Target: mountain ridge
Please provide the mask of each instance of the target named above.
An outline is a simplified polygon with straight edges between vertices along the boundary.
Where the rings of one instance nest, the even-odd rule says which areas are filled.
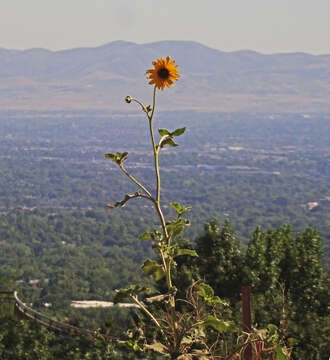
[[[243,48],[237,50],[227,51],[218,49],[204,44],[197,41],[189,40],[169,40],[153,41],[145,43],[136,43],[131,41],[123,40],[115,40],[100,45],[92,46],[80,46],[71,48],[67,48],[56,50],[46,48],[38,47],[34,47],[23,49],[19,49],[0,47],[0,51],[19,52],[28,52],[36,50],[40,50],[51,53],[58,53],[75,50],[90,49],[97,49],[115,45],[123,45],[146,46],[151,46],[154,44],[163,44],[161,43],[174,44],[176,43],[181,44],[186,44],[197,45],[201,47],[209,49],[222,53],[229,54],[233,54],[243,52],[247,52],[265,56],[284,55],[306,55],[314,57],[320,57],[329,56],[330,58],[330,53],[314,54],[302,51],[288,52],[275,52],[267,54],[256,50],[251,49]]]
[[[151,62],[157,58],[171,55],[179,66],[182,77],[170,92],[165,91],[159,102],[161,109],[195,109],[229,111],[251,111],[326,112],[330,111],[330,55],[315,55],[303,53],[281,53],[268,55],[249,50],[241,50],[230,52],[221,51],[193,41],[162,41],[143,44],[119,40],[95,47],[85,47],[53,51],[39,48],[23,50],[9,50],[0,48],[0,109],[100,109],[111,110],[125,108],[122,100],[129,92],[135,96],[150,97],[150,90],[144,77],[146,69],[152,67]]]

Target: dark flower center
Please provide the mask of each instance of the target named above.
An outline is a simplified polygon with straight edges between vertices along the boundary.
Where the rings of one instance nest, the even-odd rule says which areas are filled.
[[[157,76],[158,74],[159,78],[164,79],[164,80],[169,78],[169,73],[168,69],[164,68],[159,69],[157,72]]]

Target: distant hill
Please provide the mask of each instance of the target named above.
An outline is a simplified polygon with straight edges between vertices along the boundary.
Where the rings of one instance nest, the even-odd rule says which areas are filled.
[[[103,109],[107,110],[130,109],[123,99],[128,94],[138,97],[147,102],[151,100],[151,90],[144,75],[154,59],[171,55],[179,66],[182,77],[175,87],[157,99],[162,109],[206,109],[228,111],[307,112],[330,112],[330,55],[314,55],[299,53],[265,55],[252,51],[222,52],[195,42],[179,41],[165,41],[146,44],[136,44],[131,42],[117,41],[94,48],[79,48],[53,52],[45,49],[15,50],[0,49],[0,109]]]

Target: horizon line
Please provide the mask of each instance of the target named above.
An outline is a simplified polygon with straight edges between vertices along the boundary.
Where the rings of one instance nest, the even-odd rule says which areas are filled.
[[[84,49],[95,49],[105,47],[117,43],[125,43],[137,46],[145,46],[158,43],[189,43],[194,44],[220,52],[225,53],[229,53],[250,52],[261,55],[265,56],[280,55],[295,55],[302,54],[300,55],[319,56],[330,56],[330,53],[319,53],[317,54],[305,51],[282,51],[267,53],[251,49],[240,48],[240,49],[228,51],[219,49],[215,47],[210,46],[198,41],[192,40],[163,40],[147,42],[143,43],[139,43],[127,40],[114,40],[99,45],[91,46],[77,46],[69,48],[55,49],[40,47],[16,48],[0,47],[0,50],[9,51],[21,52],[36,51],[46,51],[52,53],[56,53]]]

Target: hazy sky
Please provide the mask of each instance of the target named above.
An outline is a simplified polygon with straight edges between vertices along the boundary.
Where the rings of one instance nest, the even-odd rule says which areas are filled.
[[[76,47],[101,45],[116,40],[124,40],[142,43],[164,40],[194,40],[217,49],[228,51],[243,49],[251,49],[265,53],[302,51],[317,54],[330,52],[330,0],[169,0],[163,1],[153,0],[0,0],[0,48],[25,49],[35,47],[41,47],[55,50]]]

